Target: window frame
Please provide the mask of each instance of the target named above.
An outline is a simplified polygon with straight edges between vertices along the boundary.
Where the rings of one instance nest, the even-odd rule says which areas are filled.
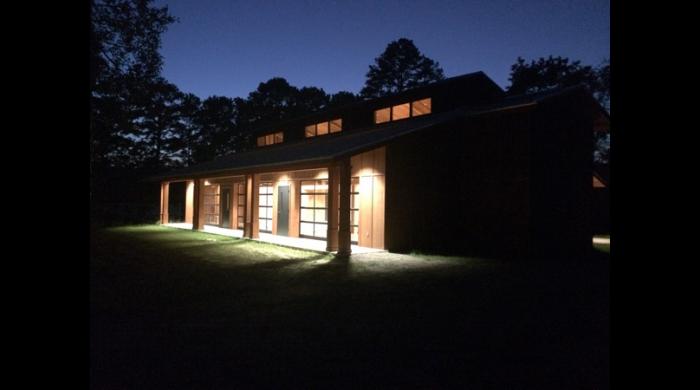
[[[318,180],[313,179],[309,180],[300,180],[299,183],[299,237],[314,239],[325,240],[327,239],[328,225],[328,198],[329,194],[328,183],[328,179],[320,179]],[[313,235],[302,234],[302,223],[312,224]],[[303,206],[303,196],[313,196],[313,207]],[[324,195],[325,197],[324,207],[316,207],[316,197],[319,195]],[[323,237],[316,235],[316,225],[324,225],[326,233]],[[325,210],[325,220],[321,221],[316,221],[316,210]],[[302,219],[303,214],[302,210],[312,210],[313,220]],[[313,192],[303,192],[302,188],[307,183],[313,183],[314,188]],[[319,192],[316,187],[320,185],[326,185],[326,192]]]
[[[334,134],[339,133],[343,131],[342,124],[342,117],[328,120],[327,121],[323,121],[305,126],[304,129],[304,137],[305,139]],[[327,128],[326,132],[322,134],[319,134],[318,129],[319,125],[323,125],[321,124],[325,124]],[[333,122],[338,122],[339,126],[338,130],[333,131]],[[313,135],[309,135],[309,131],[312,126],[313,128]]]
[[[379,125],[397,121],[410,119],[416,117],[422,116],[429,115],[433,113],[432,108],[432,97],[427,97],[425,98],[417,99],[407,102],[395,104],[387,107],[384,107],[374,110],[374,124]],[[429,100],[430,111],[426,113],[418,115],[414,115],[414,103],[425,100]],[[408,116],[397,119],[394,118],[394,107],[405,105],[405,104],[409,104]],[[377,122],[377,113],[384,110],[389,110],[389,120],[381,122]]]
[[[268,133],[257,137],[257,147],[262,147],[269,146],[277,144],[280,144],[284,142],[284,131],[277,131],[279,132]]]
[[[272,233],[274,211],[273,206],[274,184],[271,182],[263,182],[259,184],[257,193],[258,197],[258,230],[261,232]],[[260,212],[260,208],[270,209],[270,216],[269,218],[261,216]],[[269,225],[270,229],[261,229],[261,220],[269,221]],[[270,187],[270,192],[262,193],[259,191],[264,187]],[[268,198],[265,205],[261,205],[260,199],[264,196]],[[267,215],[267,211],[265,214]]]

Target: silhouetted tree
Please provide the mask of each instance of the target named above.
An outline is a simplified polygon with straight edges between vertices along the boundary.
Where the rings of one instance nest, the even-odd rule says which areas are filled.
[[[91,4],[91,118],[90,142],[91,146],[91,170],[114,166],[133,166],[146,160],[143,149],[139,147],[136,127],[138,119],[143,113],[148,92],[145,86],[154,83],[160,72],[162,65],[162,58],[158,51],[160,44],[160,37],[170,23],[174,22],[175,18],[168,14],[167,7],[154,7],[151,0],[93,0]]]
[[[529,63],[519,56],[516,62],[511,68],[510,80],[512,84],[506,89],[510,95],[535,93],[561,87],[580,85],[585,85],[602,106],[609,112],[610,106],[610,65],[608,60],[604,61],[599,68],[581,65],[580,61],[570,62],[569,58],[548,56],[548,58],[540,58]],[[610,137],[609,132],[594,134],[594,164],[608,164],[610,149]]]
[[[212,96],[201,102],[199,111],[196,115],[194,121],[197,127],[196,140],[193,147],[193,161],[198,162],[206,161],[226,154],[238,151],[236,143],[239,137],[238,116],[238,108],[236,102],[231,98],[220,96]]]
[[[284,78],[276,77],[259,84],[255,91],[250,92],[247,99],[237,98],[235,100],[239,113],[238,129],[241,135],[236,143],[238,150],[252,146],[252,138],[250,134],[253,130],[284,120],[290,119],[323,109],[329,106],[330,97],[321,89],[314,87],[304,87],[300,89],[291,85]]]
[[[567,58],[550,56],[546,58],[540,58],[527,63],[523,58],[518,57],[515,64],[511,66],[510,80],[511,84],[507,89],[508,94],[512,95],[534,93],[556,88],[573,86],[581,84],[586,86],[595,97],[604,107],[608,108],[610,93],[610,65],[606,61],[598,68],[581,65],[580,61],[571,61]]]
[[[364,88],[359,92],[363,98],[374,98],[394,94],[409,89],[444,79],[443,71],[437,62],[423,55],[414,44],[412,40],[401,38],[395,41],[390,42],[383,53],[375,59],[375,64],[369,66]]]
[[[601,105],[606,108],[607,111],[610,112],[610,62],[606,58],[597,70],[598,83],[599,89],[597,95],[597,97]]]
[[[304,87],[299,89],[297,94],[293,112],[293,116],[299,116],[318,111],[327,108],[329,104],[330,98],[328,94],[326,94],[324,90],[316,87]]]
[[[183,132],[183,100],[185,95],[174,85],[160,78],[145,86],[142,116],[137,119],[134,128],[136,130],[133,134],[142,153],[145,158],[142,165],[153,170],[158,170],[165,167],[179,166],[183,164],[180,155],[180,138]]]
[[[331,95],[329,99],[328,107],[337,107],[342,106],[356,102],[361,100],[361,97],[356,95],[351,92],[345,91],[340,91],[336,93]]]
[[[201,127],[198,119],[202,103],[200,98],[193,94],[189,93],[183,95],[181,103],[181,112],[179,132],[177,139],[178,156],[185,165],[191,165],[197,162],[195,156],[196,150],[199,144],[201,135]]]

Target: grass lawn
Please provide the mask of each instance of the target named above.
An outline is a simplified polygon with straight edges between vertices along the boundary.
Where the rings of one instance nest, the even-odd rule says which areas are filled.
[[[609,388],[609,286],[607,253],[597,252],[589,261],[530,262],[419,255],[375,254],[353,255],[349,261],[337,260],[328,255],[209,234],[148,225],[94,230],[91,236],[90,293],[91,319],[91,389],[247,388],[372,387],[443,388],[447,386],[513,388]]]

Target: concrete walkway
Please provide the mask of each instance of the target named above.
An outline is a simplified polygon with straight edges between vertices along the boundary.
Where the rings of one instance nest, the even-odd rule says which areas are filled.
[[[282,236],[261,232],[258,239],[253,240],[284,246],[326,253],[326,241],[314,239]],[[209,233],[222,235],[237,238],[243,238],[243,231],[238,229],[229,229],[208,225],[204,225],[203,231]],[[386,252],[385,250],[351,245],[352,254],[360,254]],[[190,230],[192,229],[192,224],[186,223],[170,223],[164,226]]]
[[[610,244],[610,238],[598,237],[593,237],[593,243],[598,244]]]

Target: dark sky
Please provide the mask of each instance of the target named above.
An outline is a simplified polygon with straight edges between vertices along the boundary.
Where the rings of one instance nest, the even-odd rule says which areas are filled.
[[[213,95],[245,97],[261,82],[277,76],[286,78],[293,86],[318,86],[329,93],[345,90],[357,93],[362,88],[368,67],[390,42],[401,37],[411,38],[422,53],[440,63],[447,77],[482,70],[502,87],[507,86],[510,67],[519,55],[528,60],[550,55],[561,55],[588,65],[596,65],[609,56],[610,14],[609,0],[553,1],[536,0],[514,1],[382,0],[378,1],[278,0],[239,1],[235,0],[156,0],[157,5],[168,5],[171,14],[181,19],[163,35],[164,76],[185,92],[191,92],[203,98]]]

